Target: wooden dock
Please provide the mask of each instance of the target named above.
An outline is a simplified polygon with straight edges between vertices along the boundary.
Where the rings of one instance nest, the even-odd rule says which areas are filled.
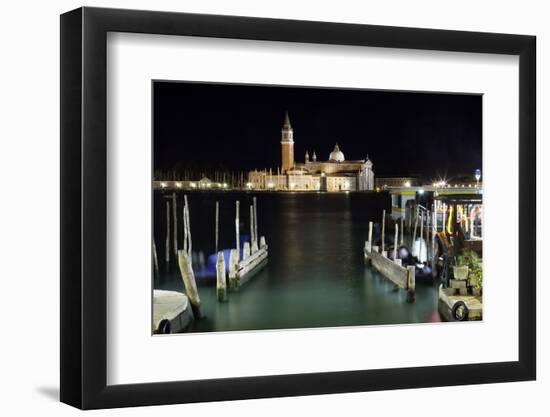
[[[378,253],[378,246],[372,246],[371,242],[367,241],[365,242],[364,253],[365,258],[381,274],[400,288],[407,290],[409,301],[414,301],[415,285],[415,270],[414,266],[409,266],[405,267],[401,265],[401,259],[391,260],[386,256],[386,252]]]
[[[194,319],[193,313],[187,296],[181,292],[161,290],[154,289],[153,294],[153,332],[156,334],[161,334],[178,333],[183,331],[188,328]]]
[[[267,264],[268,256],[268,246],[263,236],[260,240],[260,247],[256,250],[252,244],[252,247],[255,253],[249,254],[250,246],[246,241],[244,249],[244,255],[242,260],[237,261],[236,253],[229,257],[231,261],[229,272],[229,277],[230,289],[236,290],[241,286],[248,281]]]

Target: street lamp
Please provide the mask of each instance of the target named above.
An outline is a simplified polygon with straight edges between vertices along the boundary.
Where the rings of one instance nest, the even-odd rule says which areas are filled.
[[[481,173],[480,169],[476,169],[475,174],[476,181],[476,185],[479,186],[479,181],[481,177]]]

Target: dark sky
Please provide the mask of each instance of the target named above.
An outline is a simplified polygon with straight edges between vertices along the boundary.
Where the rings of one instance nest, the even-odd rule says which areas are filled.
[[[476,168],[481,168],[482,148],[482,96],[359,90],[233,85],[156,81],[154,85],[154,169],[168,170],[191,166],[219,166],[231,170],[277,167],[280,163],[280,133],[285,111],[289,111],[294,134],[296,162],[303,162],[305,150],[316,151],[318,160],[326,160],[336,141],[348,160],[368,157],[373,161],[375,175],[418,175],[428,179],[473,174]]]

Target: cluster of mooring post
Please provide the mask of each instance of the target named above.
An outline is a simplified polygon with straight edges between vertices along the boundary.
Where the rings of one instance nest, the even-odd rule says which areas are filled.
[[[165,208],[166,219],[165,256],[166,270],[170,272],[172,254],[177,265],[182,279],[185,292],[190,302],[194,317],[198,319],[201,317],[200,306],[200,298],[198,292],[192,264],[192,239],[190,225],[190,220],[189,207],[187,195],[184,195],[184,204],[182,212],[183,234],[183,240],[182,245],[183,249],[179,249],[178,226],[178,213],[177,196],[175,192],[167,197]],[[154,270],[157,278],[160,274],[159,270],[157,248],[153,237],[152,245]]]
[[[225,260],[222,251],[218,251],[219,209],[218,204],[216,204],[216,246],[217,258],[216,267],[217,297],[218,301],[226,301],[228,289],[232,291],[237,291],[244,282],[251,276],[253,272],[267,260],[267,246],[265,238],[263,236],[258,239],[257,198],[253,196],[253,200],[249,207],[250,231],[250,241],[244,242],[241,257],[240,238],[240,202],[236,200],[235,207],[235,244],[236,248],[230,250],[229,261],[229,275],[227,278]]]
[[[415,298],[415,267],[410,265],[406,266],[402,265],[402,261],[398,256],[399,236],[403,241],[403,232],[404,222],[401,218],[401,228],[397,221],[395,223],[393,253],[393,257],[389,259],[385,246],[385,225],[386,213],[383,209],[383,221],[382,226],[381,243],[380,247],[373,244],[373,222],[369,222],[368,240],[364,243],[364,255],[367,262],[371,265],[390,281],[394,283],[396,287],[407,290],[407,301],[413,302]]]
[[[413,249],[418,248],[412,251],[413,255],[417,257],[420,262],[430,264],[431,270],[435,272],[436,260],[436,243],[438,230],[437,227],[437,217],[438,213],[435,205],[429,210],[419,205],[416,205],[416,211],[417,215],[415,221],[416,225],[419,223],[419,242],[418,246],[415,246],[416,236],[417,235],[416,226],[413,235]],[[443,212],[443,224],[445,224],[445,217]]]

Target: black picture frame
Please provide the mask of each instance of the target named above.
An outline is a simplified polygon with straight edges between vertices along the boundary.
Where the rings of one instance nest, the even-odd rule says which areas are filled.
[[[88,409],[304,395],[533,380],[536,376],[536,146],[536,38],[532,36],[273,19],[97,8],[84,7],[61,15],[61,310],[61,401],[79,408]],[[515,55],[519,56],[519,294],[519,361],[506,362],[266,376],[108,386],[106,382],[107,366],[106,258],[107,220],[106,60],[107,32],[122,32],[295,42]]]

